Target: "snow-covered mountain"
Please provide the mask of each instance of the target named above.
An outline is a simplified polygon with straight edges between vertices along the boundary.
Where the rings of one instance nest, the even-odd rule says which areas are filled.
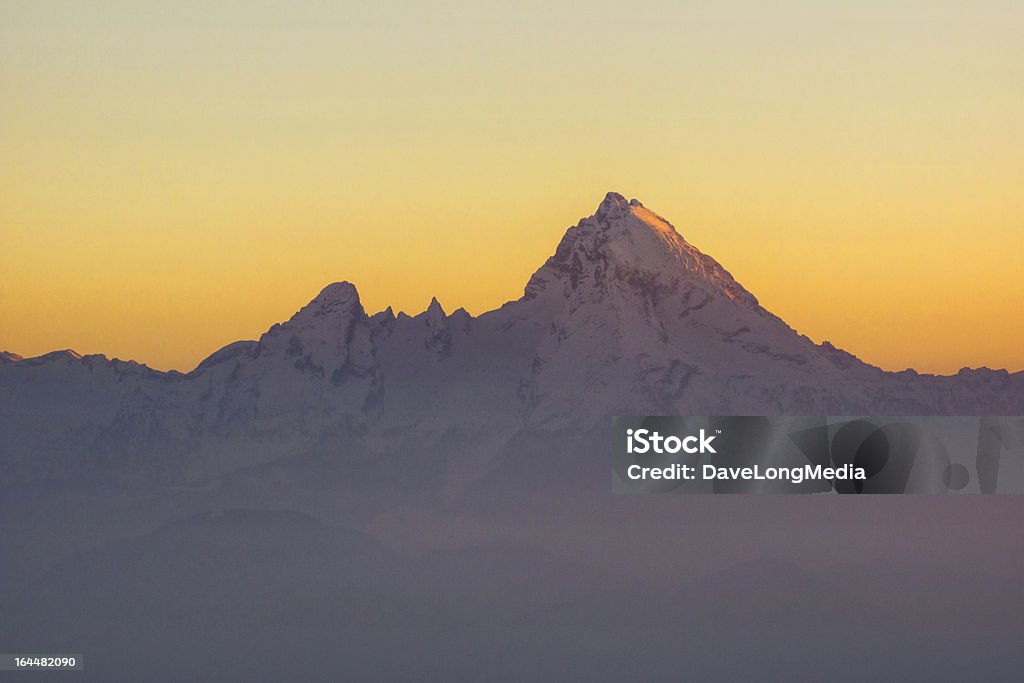
[[[214,353],[190,373],[160,373],[139,364],[60,351],[29,359],[5,352],[0,360],[0,484],[85,477],[152,481],[199,480],[286,459],[317,457],[361,464],[356,470],[370,478],[381,461],[414,481],[456,492],[546,444],[584,443],[616,414],[1024,415],[1024,373],[966,369],[950,377],[884,372],[827,343],[816,345],[769,312],[718,263],[685,241],[670,223],[636,201],[609,192],[594,214],[568,229],[551,258],[531,277],[521,298],[475,318],[460,309],[448,315],[436,300],[420,315],[367,314],[352,283],[332,283],[286,322],[272,326],[258,341],[238,341]]]

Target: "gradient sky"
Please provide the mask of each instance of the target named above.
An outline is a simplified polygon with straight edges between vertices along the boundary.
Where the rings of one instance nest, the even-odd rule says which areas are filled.
[[[690,242],[716,258],[768,308],[817,342],[826,339],[884,368],[952,372],[966,365],[1024,369],[1024,8],[1020,2],[570,2],[555,0],[516,2],[57,2],[0,0],[0,347],[28,356],[67,347],[186,370],[224,343],[257,335],[290,315],[331,281],[352,280],[370,313],[387,306],[418,313],[435,294],[449,312],[460,305],[477,314],[516,297],[571,223],[593,212],[606,191],[617,190],[667,217]]]

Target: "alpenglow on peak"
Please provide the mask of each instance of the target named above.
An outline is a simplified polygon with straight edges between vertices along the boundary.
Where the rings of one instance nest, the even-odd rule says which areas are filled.
[[[684,295],[690,286],[698,285],[750,308],[758,307],[756,298],[739,285],[721,265],[686,241],[666,219],[645,207],[636,199],[627,201],[620,193],[608,192],[593,215],[583,219],[566,231],[555,252],[527,283],[524,294],[527,299],[535,298],[545,291],[558,291],[562,297],[592,289],[599,298],[607,295],[611,286],[633,288],[639,287]]]
[[[642,207],[640,201],[636,199],[626,200],[625,196],[617,192],[612,191],[607,193],[598,208],[596,214],[598,217],[607,218],[624,215],[630,212],[632,208]]]

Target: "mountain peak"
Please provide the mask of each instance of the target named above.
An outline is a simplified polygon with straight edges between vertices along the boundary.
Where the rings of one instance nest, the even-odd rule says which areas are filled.
[[[342,281],[329,284],[312,300],[323,304],[332,303],[344,303],[354,300],[358,301],[358,293],[354,285],[347,281]]]
[[[291,317],[287,322],[276,324],[261,337],[261,342],[266,338],[280,334],[287,329],[292,332],[317,328],[334,328],[338,326],[347,327],[353,319],[364,314],[357,290],[354,285],[345,280],[327,285],[320,293]]]
[[[647,227],[662,235],[677,234],[673,226],[666,220],[657,214],[649,210],[636,198],[628,200],[621,194],[616,192],[608,192],[595,213],[592,219],[603,225],[612,225],[631,218],[636,220],[631,222],[631,227],[638,227],[642,224]]]
[[[698,284],[749,307],[757,307],[757,300],[739,285],[717,262],[687,242],[668,221],[635,199],[627,201],[624,196],[616,192],[608,192],[595,213],[567,231],[553,255],[528,283],[524,295],[529,300],[556,282],[563,293],[578,290],[580,286],[605,290],[613,281],[621,284],[658,282],[659,289],[686,291],[689,286]]]
[[[431,301],[425,312],[426,317],[428,321],[437,321],[445,319],[447,317],[443,308],[436,297],[432,297]]]
[[[631,213],[635,213],[635,209],[643,209],[643,205],[635,198],[627,201],[623,195],[617,192],[608,192],[598,207],[594,216],[600,220],[609,220],[625,216]]]
[[[362,312],[359,295],[354,285],[346,280],[327,285],[313,300],[293,316],[292,321],[326,317],[340,314],[344,317],[350,317],[353,311]]]
[[[68,348],[68,349],[57,350],[44,354],[37,358],[51,360],[63,360],[74,361],[81,360],[83,356],[72,349]]]
[[[598,213],[629,209],[629,203],[623,195],[616,192],[608,192],[598,208]]]

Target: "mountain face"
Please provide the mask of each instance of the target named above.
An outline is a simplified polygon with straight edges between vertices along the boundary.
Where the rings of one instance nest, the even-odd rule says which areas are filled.
[[[970,369],[949,377],[884,372],[827,343],[816,345],[769,312],[718,263],[691,245],[664,219],[635,201],[610,192],[594,214],[568,229],[551,258],[531,277],[521,298],[475,318],[460,309],[448,315],[436,300],[421,314],[366,313],[353,284],[332,283],[286,322],[272,326],[258,341],[238,341],[214,353],[189,374],[161,373],[135,363],[59,351],[29,360],[5,351],[0,360],[0,485],[75,478],[124,479],[146,482],[202,480],[262,464],[310,456],[357,462],[365,474],[385,460],[415,481],[457,492],[543,444],[586,443],[616,414],[1018,415],[1024,413],[1024,373]]]
[[[419,315],[365,312],[354,285],[330,284],[292,317],[253,341],[238,341],[212,354],[189,374],[156,372],[140,364],[60,350],[34,359],[0,353],[0,641],[16,652],[62,652],[72,642],[87,661],[83,680],[119,681],[144,668],[150,680],[325,680],[756,680],[885,679],[1018,679],[1022,556],[1017,539],[1024,498],[1013,496],[881,496],[858,506],[831,496],[612,496],[608,473],[612,415],[761,414],[1023,414],[1024,373],[966,370],[950,378],[883,372],[828,344],[815,345],[769,312],[722,268],[640,204],[610,193],[593,215],[572,226],[517,300],[475,318],[462,310],[447,313],[436,299]]]

